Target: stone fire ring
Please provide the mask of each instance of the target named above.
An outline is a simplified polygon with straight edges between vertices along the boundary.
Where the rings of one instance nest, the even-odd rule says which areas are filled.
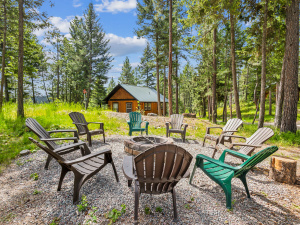
[[[172,144],[174,143],[172,139],[171,138],[155,137],[151,137],[145,136],[147,137],[140,136],[139,137],[135,137],[124,141],[124,151],[128,153],[133,155],[137,155],[152,147],[156,146],[154,145],[165,144]]]

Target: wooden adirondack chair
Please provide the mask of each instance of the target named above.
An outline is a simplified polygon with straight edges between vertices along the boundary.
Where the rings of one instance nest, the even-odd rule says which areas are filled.
[[[215,142],[215,149],[216,147],[216,146],[219,142],[220,137],[224,134],[228,135],[232,135],[235,132],[237,132],[237,129],[242,125],[243,121],[237,118],[233,118],[235,119],[229,119],[224,127],[207,127],[206,129],[206,133],[203,141],[203,145],[201,146],[204,146],[206,138],[207,139],[208,139]],[[210,133],[210,129],[222,129],[222,132],[220,136],[211,135]],[[228,142],[232,143],[231,137],[225,137],[223,141]]]
[[[198,167],[209,177],[214,181],[221,186],[225,193],[226,197],[226,207],[231,210],[231,182],[232,178],[239,178],[242,182],[245,188],[248,198],[250,198],[250,194],[248,188],[246,180],[246,176],[248,172],[256,165],[261,162],[268,157],[278,150],[278,146],[272,146],[265,149],[257,153],[251,157],[235,151],[227,149],[224,151],[218,160],[200,154],[196,156],[196,162],[192,174],[190,178],[190,183],[191,185],[196,168]],[[235,167],[224,163],[226,153],[231,153],[229,154],[235,155],[246,160],[245,162],[240,165]]]
[[[186,130],[188,126],[188,124],[184,124],[183,121],[183,115],[179,114],[172,114],[171,117],[171,122],[166,122],[166,137],[170,137],[170,133],[180,133],[182,138],[183,142],[185,142]],[[182,126],[184,126],[183,130],[182,131]],[[171,124],[171,129],[170,127]]]
[[[173,198],[174,220],[177,221],[177,213],[175,189],[176,184],[183,178],[187,178],[189,175],[188,169],[193,157],[191,154],[184,149],[178,146],[170,144],[163,144],[151,148],[135,157],[131,156],[125,156],[123,163],[123,172],[128,181],[128,186],[130,187],[133,180],[135,187],[135,202],[134,219],[136,224],[138,221],[138,216],[139,196],[141,193],[152,194],[161,194],[171,192]]]
[[[88,154],[84,156],[74,160],[66,160],[57,153],[60,149],[53,151],[49,148],[41,144],[37,141],[32,138],[29,138],[32,142],[42,149],[52,157],[60,164],[61,168],[61,174],[57,190],[60,191],[62,184],[64,178],[68,171],[72,171],[74,174],[74,187],[73,200],[73,204],[76,204],[79,200],[80,190],[84,183],[90,178],[97,173],[109,163],[111,163],[114,171],[115,179],[119,182],[118,176],[113,161],[112,156],[112,152],[106,149],[92,154]],[[85,142],[81,142],[80,145],[84,146],[84,148],[88,148]]]
[[[72,152],[76,150],[81,150],[81,152],[83,156],[90,153],[90,150],[87,148],[83,148],[83,146],[82,145],[78,143],[78,134],[76,130],[62,130],[46,131],[35,119],[31,118],[27,118],[25,122],[26,126],[34,133],[38,136],[40,140],[44,142],[48,147],[50,149],[61,155],[63,155]],[[75,137],[59,138],[53,138],[49,135],[52,133],[56,133],[59,132],[73,132]],[[49,164],[52,158],[49,154],[45,165],[45,169],[47,170],[49,166]],[[56,144],[57,141],[61,141],[64,140],[73,141],[73,143]]]
[[[149,122],[145,121],[142,121],[141,114],[138,112],[130,112],[129,115],[129,121],[127,121],[127,122],[129,126],[129,136],[132,136],[132,132],[137,131],[143,133],[141,132],[146,131],[147,136],[148,134],[148,128]],[[141,127],[141,123],[142,123],[145,122],[145,128],[143,128]]]
[[[78,131],[78,136],[87,135],[87,140],[90,148],[92,145],[92,141],[91,137],[95,135],[103,134],[103,139],[105,144],[105,136],[104,127],[104,123],[100,122],[87,122],[83,114],[78,112],[71,112],[69,115],[73,122],[76,126]],[[100,124],[100,129],[90,131],[88,127],[89,124]]]
[[[274,134],[273,130],[271,128],[263,127],[264,128],[259,128],[250,138],[246,138],[242,136],[232,135],[228,135],[224,134],[220,139],[220,141],[216,148],[212,157],[213,159],[217,150],[224,150],[229,148],[229,149],[237,151],[240,153],[250,156],[255,149],[258,148],[262,147],[262,144],[272,137]],[[227,148],[224,144],[224,140],[226,137],[235,138],[240,138],[245,140],[247,142],[243,143],[233,143],[228,147]],[[238,150],[234,149],[235,146],[240,146],[242,147]],[[233,155],[237,158],[239,156]]]

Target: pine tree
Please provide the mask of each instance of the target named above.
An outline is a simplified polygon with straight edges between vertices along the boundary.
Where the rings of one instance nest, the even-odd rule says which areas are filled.
[[[107,82],[107,78],[106,74],[111,67],[111,63],[113,59],[109,53],[110,47],[108,46],[109,40],[105,38],[105,34],[94,9],[93,3],[90,3],[87,10],[84,13],[84,22],[83,26],[84,32],[84,38],[82,41],[86,47],[86,51],[87,55],[85,57],[88,66],[87,69],[87,76],[88,80],[87,97],[86,107],[87,109],[90,100],[92,89],[96,92],[93,96],[95,97],[94,101],[99,102],[98,98],[105,93],[105,89],[103,85]]]
[[[144,50],[140,65],[138,69],[141,76],[141,78],[144,82],[144,85],[148,87],[154,87],[155,83],[155,78],[153,75],[154,65],[153,61],[154,59],[152,51],[150,45],[150,43],[148,42],[146,47]]]
[[[114,77],[112,77],[109,83],[107,90],[107,94],[111,92],[116,86],[116,84],[113,78]]]
[[[121,75],[118,79],[119,83],[123,84],[136,85],[134,74],[128,57],[126,56],[124,63],[123,63]]]

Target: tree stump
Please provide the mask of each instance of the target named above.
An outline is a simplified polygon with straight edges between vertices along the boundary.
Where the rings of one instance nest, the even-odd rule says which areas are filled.
[[[295,184],[296,180],[297,161],[293,159],[287,157],[279,156],[272,156],[271,159],[269,177],[271,178],[278,182],[290,184]]]

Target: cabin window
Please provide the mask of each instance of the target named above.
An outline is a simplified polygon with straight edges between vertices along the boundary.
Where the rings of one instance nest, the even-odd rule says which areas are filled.
[[[151,103],[143,103],[145,104],[144,109],[146,111],[151,111]]]
[[[126,103],[126,112],[128,113],[132,112],[132,103]]]
[[[113,111],[119,112],[119,103],[115,102],[113,104]]]

